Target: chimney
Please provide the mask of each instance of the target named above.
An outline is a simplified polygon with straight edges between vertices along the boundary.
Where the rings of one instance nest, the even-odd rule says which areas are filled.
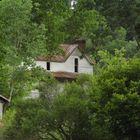
[[[76,39],[74,43],[74,44],[78,44],[79,48],[82,50],[84,50],[86,46],[86,41],[87,40],[83,39],[79,38],[81,39]]]

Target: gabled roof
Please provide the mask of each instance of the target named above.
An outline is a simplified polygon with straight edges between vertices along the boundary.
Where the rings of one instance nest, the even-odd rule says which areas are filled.
[[[10,100],[5,97],[1,95],[0,96],[0,100],[4,102],[10,102],[8,101]]]
[[[68,58],[74,51],[77,47],[80,51],[90,64],[95,64],[95,61],[91,59],[88,55],[84,54],[84,52],[82,52],[82,51],[78,46],[77,44],[62,44],[59,46],[62,51],[63,49],[63,53],[59,55],[55,55],[48,57],[38,57],[37,59],[38,61],[42,61],[57,62],[65,62]]]

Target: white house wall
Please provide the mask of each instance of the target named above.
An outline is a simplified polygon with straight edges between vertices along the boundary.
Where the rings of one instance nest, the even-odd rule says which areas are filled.
[[[75,58],[78,58],[79,62],[78,60],[79,65],[78,72],[81,73],[85,73],[92,74],[93,72],[93,66],[88,62],[86,58],[81,58],[82,54],[81,53],[77,48],[66,61],[62,63],[58,62],[50,62],[50,67],[51,71],[55,72],[58,71],[73,72],[74,72],[74,62]],[[42,68],[46,69],[46,62],[44,61],[37,61],[36,64],[37,66],[41,66]]]
[[[3,110],[3,103],[0,102],[0,120],[2,120]]]
[[[46,69],[46,62],[44,61],[36,61],[36,65],[41,67],[42,68]]]

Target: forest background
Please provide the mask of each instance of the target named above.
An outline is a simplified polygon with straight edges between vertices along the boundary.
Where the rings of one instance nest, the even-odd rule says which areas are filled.
[[[77,0],[71,8],[71,0],[0,0],[0,93],[8,98],[10,102],[3,121],[0,125],[0,139],[5,140],[139,140],[140,136],[140,47],[140,0]],[[94,67],[94,76],[82,75],[75,81],[70,83],[65,83],[64,91],[58,94],[59,82],[54,79],[52,75],[37,66],[36,68],[33,60],[38,56],[42,55],[46,56],[61,53],[57,46],[61,43],[71,43],[80,37],[86,40],[86,47],[85,52],[95,59],[97,63]],[[36,99],[25,99],[31,90],[36,88],[41,92],[40,97]]]

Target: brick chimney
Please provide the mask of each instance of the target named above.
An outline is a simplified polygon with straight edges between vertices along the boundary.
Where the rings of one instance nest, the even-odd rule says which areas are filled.
[[[78,44],[79,48],[82,50],[84,50],[86,46],[86,41],[87,40],[83,39],[79,38],[81,39],[76,39],[74,42],[74,44]]]

